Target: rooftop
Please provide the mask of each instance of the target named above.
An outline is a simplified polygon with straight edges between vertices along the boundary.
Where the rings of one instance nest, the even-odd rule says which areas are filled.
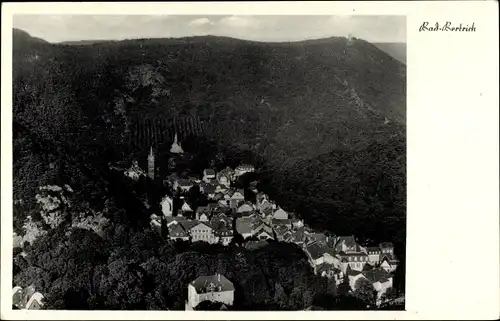
[[[200,276],[189,284],[194,287],[198,293],[217,292],[234,291],[234,286],[232,282],[228,280],[225,276],[218,274],[208,276]]]

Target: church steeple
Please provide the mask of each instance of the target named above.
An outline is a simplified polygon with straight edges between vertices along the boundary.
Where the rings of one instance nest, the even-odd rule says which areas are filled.
[[[155,174],[155,157],[154,155],[152,146],[151,146],[149,155],[148,156],[148,176],[153,180],[154,180]]]
[[[181,154],[183,153],[183,149],[182,148],[178,142],[178,137],[176,132],[175,134],[174,141],[171,147],[170,152],[172,153]]]

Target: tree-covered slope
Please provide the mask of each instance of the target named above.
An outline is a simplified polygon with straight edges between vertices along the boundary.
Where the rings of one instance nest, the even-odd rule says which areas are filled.
[[[211,36],[174,39],[148,39],[98,43],[79,46],[40,43],[26,48],[17,44],[20,40],[14,34],[14,191],[16,199],[29,198],[28,187],[39,181],[39,173],[47,174],[54,169],[49,151],[40,148],[34,157],[23,142],[29,139],[36,141],[42,138],[64,147],[93,165],[135,158],[145,158],[151,144],[158,149],[168,148],[174,132],[180,132],[181,140],[188,141],[193,134],[215,143],[218,149],[251,156],[265,172],[267,185],[294,210],[303,211],[306,219],[316,224],[319,217],[357,217],[349,220],[333,219],[339,224],[326,227],[346,233],[366,233],[371,227],[390,240],[397,229],[403,230],[405,223],[405,197],[406,66],[368,42],[358,39],[349,40],[338,37],[290,43],[266,43]],[[397,219],[394,224],[379,220],[386,214]],[[16,130],[18,124],[29,130],[29,137]],[[168,162],[161,157],[156,162],[165,168]],[[58,177],[71,179],[62,168]]]

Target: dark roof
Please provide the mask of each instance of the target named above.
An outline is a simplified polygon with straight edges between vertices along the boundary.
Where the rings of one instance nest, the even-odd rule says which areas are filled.
[[[215,236],[231,236],[233,235],[233,231],[232,228],[228,228],[226,224],[223,223],[225,222],[220,221],[213,226]]]
[[[367,251],[370,252],[379,252],[382,250],[378,247],[367,247]]]
[[[189,230],[200,223],[199,221],[195,220],[184,220],[180,222],[184,229],[187,231]],[[204,224],[206,223],[200,222]]]
[[[335,268],[334,268],[333,264],[325,263],[321,263],[316,267],[316,271],[319,273],[323,272],[324,271],[328,272],[330,271],[334,271]]]
[[[373,269],[368,271],[364,271],[363,274],[371,283],[379,282],[383,283],[387,281],[391,276],[388,272],[381,268],[376,268],[378,269]]]
[[[205,276],[200,276],[196,279],[190,283],[196,289],[197,293],[205,293],[211,291],[211,285],[214,292],[234,291],[234,286],[232,282],[228,280],[225,276],[218,274],[217,275]]]
[[[355,240],[354,236],[339,236],[338,239],[337,244],[341,244],[343,242],[348,247],[352,247],[356,245],[357,245]]]
[[[200,213],[205,213],[209,214],[211,210],[210,209],[208,206],[200,206],[196,209],[196,213],[202,214]]]
[[[174,237],[184,237],[188,236],[187,232],[184,229],[181,224],[173,224],[168,227],[169,231],[169,236]]]
[[[390,263],[394,264],[399,262],[399,260],[393,255],[385,253],[381,258],[380,261],[386,260]]]
[[[204,172],[205,175],[215,175],[215,171],[212,169],[205,169]]]
[[[291,226],[291,220],[289,219],[277,219],[273,218],[271,222],[272,222],[273,225],[277,226],[281,226],[285,225],[287,226]]]
[[[328,253],[332,255],[332,251],[333,249],[328,248],[325,244],[317,242],[307,245],[306,249],[309,254],[312,258],[312,259],[316,259],[322,256],[326,253]]]
[[[352,269],[349,267],[348,266],[346,273],[349,276],[356,276],[362,273],[362,272]]]
[[[177,181],[180,186],[190,186],[194,184],[189,180],[187,179],[178,179]]]

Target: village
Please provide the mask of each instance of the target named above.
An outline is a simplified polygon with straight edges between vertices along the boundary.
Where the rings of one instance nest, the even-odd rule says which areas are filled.
[[[233,169],[229,167],[219,171],[209,168],[203,170],[200,177],[176,178],[163,182],[171,188],[173,196],[165,195],[160,203],[162,215],[152,214],[150,218],[151,228],[157,232],[167,234],[169,239],[173,241],[203,242],[228,246],[238,237],[242,240],[241,245],[249,249],[254,249],[265,245],[270,241],[294,243],[304,251],[315,274],[334,280],[337,285],[348,284],[350,291],[356,292],[358,280],[364,279],[371,283],[377,294],[377,305],[383,304],[383,294],[393,286],[393,274],[399,263],[394,254],[394,245],[388,241],[368,248],[357,242],[354,235],[337,236],[320,233],[308,227],[298,215],[282,207],[256,188],[255,181],[251,184],[250,191],[255,194],[253,201],[246,199],[244,190],[233,187],[234,182],[243,175],[257,171],[252,164],[241,164]],[[228,279],[222,275],[200,276],[188,285],[188,299],[185,310],[193,310],[201,302],[207,300],[232,305],[234,298],[234,287]],[[152,147],[148,156],[148,168],[147,173],[140,168],[136,162],[123,174],[135,180],[146,175],[151,179],[155,179],[155,156]],[[186,194],[196,185],[209,202],[206,206],[194,206],[187,201]],[[184,154],[176,135],[170,150],[172,154]],[[183,204],[174,212],[174,197]]]
[[[250,184],[249,191],[254,197],[246,197],[244,189],[234,187],[237,180],[245,174],[256,172],[255,166],[248,164],[241,164],[234,169],[227,167],[219,171],[210,168],[204,169],[199,177],[180,178],[174,175],[163,182],[170,192],[162,198],[160,205],[161,213],[150,215],[150,227],[156,232],[172,241],[199,242],[229,246],[233,244],[252,250],[265,246],[271,241],[294,243],[303,250],[315,274],[332,280],[337,286],[344,285],[353,293],[358,290],[359,281],[363,280],[371,284],[376,295],[376,305],[379,306],[387,300],[385,294],[393,285],[393,275],[399,262],[394,253],[394,245],[388,241],[375,246],[367,247],[357,242],[354,235],[338,235],[321,233],[307,226],[301,217],[276,203],[267,195],[258,189],[255,181]],[[233,305],[235,288],[232,282],[223,275],[218,274],[212,275],[201,275],[187,285],[188,298],[185,305],[185,310],[195,310],[199,304],[206,301],[222,304],[222,308]],[[36,291],[32,285],[23,289],[17,285],[13,290],[13,306],[18,309],[39,309],[43,307],[43,295]],[[136,160],[123,174],[132,180],[136,181],[143,177],[154,180],[157,170],[153,148],[151,148],[147,160],[147,172],[141,169]],[[198,188],[207,201],[207,205],[190,204],[187,197],[193,187]],[[169,152],[180,157],[184,152],[176,136]],[[181,205],[174,209],[174,199]]]

